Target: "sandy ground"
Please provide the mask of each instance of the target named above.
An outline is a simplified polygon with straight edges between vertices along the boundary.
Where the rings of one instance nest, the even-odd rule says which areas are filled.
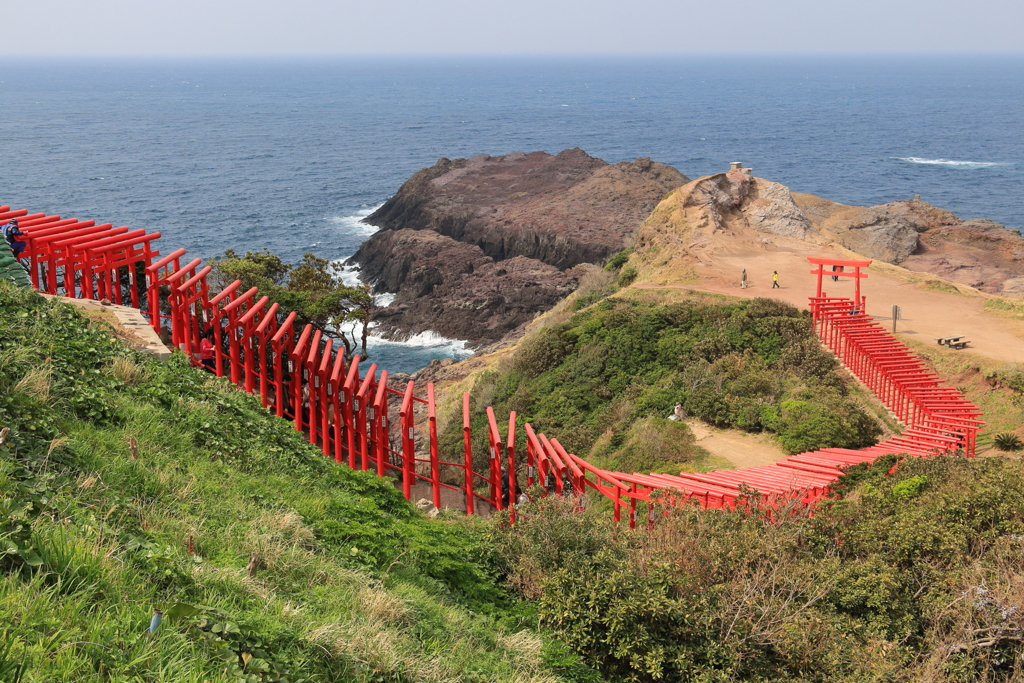
[[[901,318],[896,324],[896,335],[934,345],[936,337],[963,334],[970,340],[969,351],[993,360],[1010,363],[1024,363],[1024,322],[992,315],[983,310],[984,298],[923,289],[915,284],[874,271],[869,266],[867,278],[861,280],[861,293],[866,296],[867,312],[891,330],[892,304],[901,306]],[[633,286],[638,289],[688,289],[750,298],[765,297],[782,300],[801,308],[807,308],[808,298],[815,293],[816,276],[811,274],[812,266],[806,259],[807,251],[773,244],[753,248],[747,243],[718,249],[697,268],[699,281],[693,285],[655,285],[640,283]],[[700,445],[714,455],[722,456],[740,468],[764,465],[783,459],[787,455],[768,438],[739,431],[714,429],[694,419],[688,422]],[[853,297],[854,288],[852,278],[835,282],[826,277],[822,291],[828,295]],[[748,274],[748,288],[740,288],[740,273],[745,267]],[[780,277],[780,288],[772,288],[772,270],[778,270]],[[818,254],[842,257],[824,248]]]
[[[914,284],[875,272],[868,267],[868,278],[861,280],[861,293],[866,296],[867,311],[881,321],[891,321],[892,304],[900,305],[903,319],[897,322],[896,334],[933,344],[936,337],[963,334],[971,341],[969,348],[974,353],[1004,362],[1024,363],[1024,322],[991,315],[983,310],[983,298],[922,289]],[[673,288],[698,290],[751,298],[756,297],[776,298],[802,308],[807,308],[808,297],[815,292],[816,279],[804,254],[779,248],[775,251],[757,250],[716,255],[713,264],[698,268],[699,282],[692,286],[669,286]],[[827,295],[852,297],[855,283],[850,279],[833,282],[827,278],[822,288]],[[772,270],[779,270],[781,289],[772,289]],[[739,288],[740,273],[746,267],[748,274],[748,288]],[[660,288],[656,285],[638,284],[637,289]]]
[[[714,455],[723,457],[738,468],[747,468],[771,464],[789,456],[773,441],[770,436],[764,434],[756,435],[737,430],[719,429],[708,425],[696,419],[690,419],[685,422],[695,435],[697,444]]]

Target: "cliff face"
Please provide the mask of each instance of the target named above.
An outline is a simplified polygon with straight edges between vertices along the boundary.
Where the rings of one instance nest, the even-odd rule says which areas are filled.
[[[449,338],[469,340],[479,343],[496,341],[555,304],[574,290],[578,279],[574,271],[565,272],[534,259],[518,256],[497,263],[477,246],[466,244],[428,230],[404,230],[379,232],[364,244],[363,277],[377,283],[378,290],[396,292],[394,302],[374,315],[377,331],[387,336],[403,337],[430,330]]]
[[[848,206],[809,195],[793,194],[794,200],[824,237],[831,239],[860,254],[902,266],[912,271],[933,273],[989,293],[1011,296],[1024,296],[1024,242],[1018,232],[986,219],[962,220],[950,212],[918,200],[898,201],[871,207]]]
[[[623,248],[665,193],[687,182],[687,178],[671,167],[645,159],[611,165],[576,148],[553,156],[544,152],[518,153],[497,157],[481,155],[468,159],[441,159],[435,166],[418,172],[384,205],[365,221],[384,230],[408,229],[431,230],[454,239],[479,246],[484,254],[498,261],[524,255],[564,270],[580,263],[600,261]]]
[[[498,157],[481,155],[467,159],[441,159],[435,166],[421,170],[365,222],[382,228],[349,260],[360,265],[362,280],[373,283],[376,292],[396,292],[395,302],[374,317],[383,331],[399,337],[429,330],[477,344],[494,342],[574,290],[578,277],[565,271],[583,263],[598,263],[627,246],[644,220],[666,193],[687,182],[687,178],[671,167],[643,158],[611,165],[576,148],[553,156],[544,152],[516,153]]]

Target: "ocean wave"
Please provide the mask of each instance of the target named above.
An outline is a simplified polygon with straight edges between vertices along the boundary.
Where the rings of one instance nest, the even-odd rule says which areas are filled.
[[[373,334],[372,329],[377,326],[375,322],[370,322],[370,332],[367,336],[368,350],[385,347],[396,347],[411,348],[438,351],[438,357],[450,357],[461,358],[471,355],[473,351],[467,348],[467,341],[448,338],[429,330],[412,336],[406,340],[401,341],[384,338]],[[342,325],[339,329],[355,339],[361,338],[363,324],[353,321]]]
[[[378,227],[365,223],[365,219],[384,204],[381,204],[370,208],[362,209],[350,215],[329,217],[325,220],[331,224],[336,226],[346,234],[352,234],[369,236],[375,234],[379,229]]]
[[[472,351],[468,349],[466,341],[447,338],[429,330],[412,336],[404,341],[396,341],[370,335],[368,337],[368,348],[395,346],[410,348],[430,349],[440,352],[445,356],[456,358],[462,358],[471,355]]]
[[[336,259],[333,264],[342,266],[339,274],[339,278],[345,286],[352,287],[359,287],[364,284],[360,278],[361,269],[355,265],[344,265],[345,259]],[[384,308],[390,305],[394,300],[396,293],[391,292],[373,295],[374,304],[378,307]]]
[[[344,265],[344,262],[348,259],[342,258],[331,262],[335,265],[342,265],[343,267],[339,273],[339,277],[344,285],[350,287],[358,287],[363,284],[359,276],[361,270],[358,266],[352,265]]]
[[[997,166],[1006,165],[999,162],[985,162],[965,161],[941,159],[928,159],[916,157],[892,157],[895,159],[909,163],[928,165],[935,165],[956,168],[987,168]]]
[[[374,296],[374,304],[379,307],[386,307],[390,305],[395,298],[396,294],[394,293],[382,293]]]

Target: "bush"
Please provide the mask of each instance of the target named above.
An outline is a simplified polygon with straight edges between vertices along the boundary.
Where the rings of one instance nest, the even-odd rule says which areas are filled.
[[[993,436],[993,442],[996,448],[1005,452],[1012,452],[1020,450],[1024,445],[1021,440],[1017,435],[1010,433],[1001,433]]]
[[[769,518],[747,513],[672,506],[655,507],[653,529],[614,527],[605,516],[571,515],[565,503],[546,499],[523,510],[525,518],[513,528],[492,524],[491,534],[510,582],[536,599],[540,617],[607,678],[618,681],[767,681],[836,682],[929,680],[943,683],[1016,680],[1024,650],[1024,600],[1019,589],[1024,569],[1024,472],[1017,461],[943,456],[928,459],[887,457],[855,468],[835,486],[844,496],[819,505],[814,514],[795,506]]]
[[[633,252],[633,248],[630,247],[615,254],[609,258],[604,267],[605,271],[617,271],[626,263]]]
[[[694,435],[684,423],[668,420],[663,417],[647,417],[633,423],[621,439],[624,443],[609,454],[601,458],[603,466],[611,470],[629,473],[663,471],[667,473],[678,474],[684,464],[691,461],[703,451],[697,446]]]
[[[525,339],[516,352],[511,369],[488,380],[496,412],[515,410],[523,421],[559,439],[568,450],[593,459],[596,465],[614,469],[612,463],[639,470],[677,471],[683,455],[662,443],[661,434],[670,428],[683,433],[685,426],[658,428],[650,438],[665,445],[663,458],[656,455],[663,447],[642,446],[634,435],[642,422],[646,431],[669,414],[677,401],[687,413],[716,426],[774,432],[789,452],[836,446],[855,448],[871,444],[882,430],[848,395],[834,359],[822,350],[805,315],[787,304],[764,299],[725,304],[706,304],[692,301],[659,306],[607,298],[566,321]],[[458,449],[461,443],[461,420],[451,421],[441,440],[447,449]],[[483,427],[482,405],[474,419],[474,433]]]
[[[623,288],[627,287],[635,281],[638,276],[638,271],[633,266],[628,266],[622,270],[617,281],[618,286]]]

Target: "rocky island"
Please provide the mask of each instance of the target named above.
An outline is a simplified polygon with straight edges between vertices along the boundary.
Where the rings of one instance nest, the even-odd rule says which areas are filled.
[[[411,177],[367,222],[381,228],[349,261],[360,266],[362,279],[373,284],[375,293],[394,292],[394,301],[375,316],[380,333],[401,337],[429,330],[447,337],[464,339],[477,346],[497,341],[571,293],[588,264],[598,264],[625,247],[664,195],[689,181],[674,168],[646,158],[611,164],[575,148],[554,155],[538,152],[441,160]]]

